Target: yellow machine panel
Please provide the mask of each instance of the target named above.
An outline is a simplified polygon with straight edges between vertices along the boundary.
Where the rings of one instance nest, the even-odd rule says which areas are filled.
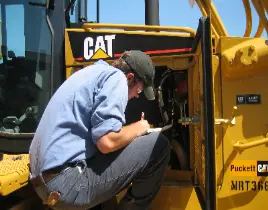
[[[201,206],[200,204],[196,193],[194,187],[190,186],[162,186],[160,190],[156,197],[154,202],[153,203],[153,210],[202,210]]]
[[[267,145],[268,141],[268,89],[267,85],[268,77],[267,65],[268,49],[267,40],[263,39],[228,38],[224,37],[220,42],[223,56],[221,69],[222,73],[222,115],[224,119],[229,119],[228,123],[222,123],[216,126],[222,126],[224,135],[222,143],[223,149],[223,160],[224,164],[221,170],[221,176],[223,176],[219,189],[218,194],[219,209],[246,209],[244,210],[254,209],[258,206],[262,208],[260,205],[267,197],[268,193],[268,181],[267,177],[268,161]]]
[[[0,194],[5,196],[13,192],[26,185],[28,181],[29,175],[28,162],[29,164],[29,155],[25,154],[20,154],[22,155],[5,155],[3,156],[3,160],[0,161]]]

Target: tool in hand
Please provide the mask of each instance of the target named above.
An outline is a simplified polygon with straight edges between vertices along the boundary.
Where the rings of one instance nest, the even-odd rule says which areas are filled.
[[[144,112],[142,112],[141,116],[141,120],[144,120]]]

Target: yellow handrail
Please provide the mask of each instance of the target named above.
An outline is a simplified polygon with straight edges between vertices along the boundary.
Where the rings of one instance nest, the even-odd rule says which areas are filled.
[[[252,16],[251,9],[250,5],[249,0],[243,0],[243,3],[246,15],[246,29],[244,35],[244,37],[249,37],[251,33],[252,29]]]
[[[267,33],[268,33],[268,21],[266,17],[265,10],[263,3],[261,0],[251,0],[253,5],[254,5],[255,9],[258,14],[261,21]]]
[[[253,36],[256,37],[261,37],[262,33],[263,33],[264,27],[262,23],[261,19],[259,19],[259,23],[258,28],[255,35]]]
[[[215,7],[213,2],[208,0],[196,0],[196,2],[203,16],[211,16],[212,28],[213,31],[216,31],[215,35],[218,37],[221,36],[228,36],[227,30],[226,30],[224,25]]]
[[[252,142],[243,142],[239,141],[233,145],[234,148],[239,150],[243,150],[254,147],[259,146],[264,144],[268,144],[268,138],[262,138],[264,139],[254,141]]]
[[[83,26],[84,29],[94,29],[98,28],[98,29],[102,28],[111,29],[120,29],[129,30],[133,30],[138,31],[136,30],[155,31],[160,31],[177,32],[181,32],[188,33],[193,37],[194,37],[196,33],[194,29],[188,27],[184,27],[166,26],[160,26],[142,25],[137,25],[119,24],[101,24],[89,23],[85,23]]]
[[[262,4],[264,7],[266,11],[267,13],[268,11],[268,1],[266,0],[262,0]]]

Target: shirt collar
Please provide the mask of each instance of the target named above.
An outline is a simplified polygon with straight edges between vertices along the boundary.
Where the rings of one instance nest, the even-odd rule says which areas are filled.
[[[109,65],[107,62],[101,59],[97,61],[93,64],[95,65],[96,64],[100,64]]]

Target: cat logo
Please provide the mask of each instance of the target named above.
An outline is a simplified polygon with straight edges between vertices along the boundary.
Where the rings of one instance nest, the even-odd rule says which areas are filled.
[[[89,37],[85,38],[84,43],[84,58],[85,60],[96,59],[102,59],[110,57],[113,57],[113,40],[114,40],[116,35],[105,35],[101,36],[97,36],[94,40],[92,37]]]
[[[257,161],[257,175],[260,176],[268,176],[268,161]]]
[[[261,163],[259,166],[258,164],[258,172],[268,172],[268,165],[266,164],[262,165]]]

